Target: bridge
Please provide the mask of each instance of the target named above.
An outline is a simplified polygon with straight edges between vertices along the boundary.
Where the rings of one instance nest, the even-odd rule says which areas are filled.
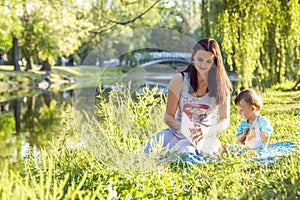
[[[143,67],[144,67],[156,64],[162,64],[179,63],[188,64],[191,58],[191,53],[183,52],[169,52],[164,51],[160,52],[136,52],[131,55],[131,57],[135,59],[132,60],[135,60],[134,63]],[[124,58],[121,62],[119,58],[115,58],[110,60],[104,61],[105,64],[111,66],[126,65],[126,62]]]
[[[142,67],[143,67],[155,64],[159,64],[178,63],[188,64],[190,61],[191,57],[191,53],[181,52],[150,52],[148,56],[152,58],[152,60],[146,59],[139,55],[135,56],[139,62]]]
[[[175,63],[179,63],[188,64],[189,62],[188,60],[180,58],[166,58],[162,59],[159,59],[146,62],[140,65],[143,67],[144,67],[156,64],[164,64]]]

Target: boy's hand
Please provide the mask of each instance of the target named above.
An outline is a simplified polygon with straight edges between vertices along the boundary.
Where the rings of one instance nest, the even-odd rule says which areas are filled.
[[[250,128],[248,131],[247,138],[251,139],[255,137],[255,133],[254,128]]]
[[[260,133],[262,141],[262,142],[266,142],[265,143],[269,141],[269,135],[262,132]]]
[[[243,128],[243,133],[246,137],[249,132],[249,128],[245,128],[244,130]]]

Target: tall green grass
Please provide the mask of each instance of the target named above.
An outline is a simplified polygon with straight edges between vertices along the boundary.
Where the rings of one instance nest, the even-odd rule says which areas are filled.
[[[76,129],[71,113],[67,113],[62,123],[64,130],[60,138],[52,142],[52,148],[42,149],[39,155],[35,155],[29,150],[26,158],[22,163],[22,171],[17,171],[7,168],[1,172],[0,199],[296,199],[300,197],[300,155],[298,150],[268,165],[261,165],[255,162],[251,162],[251,155],[247,155],[238,157],[229,155],[222,157],[219,162],[192,164],[181,162],[177,160],[162,162],[158,162],[159,155],[164,153],[163,149],[157,148],[153,155],[145,156],[142,152],[141,144],[166,126],[163,121],[165,103],[161,98],[156,99],[151,95],[151,91],[147,91],[147,95],[137,97],[138,101],[134,101],[129,90],[117,92],[112,92],[107,99],[100,98],[97,109],[98,118],[91,118],[80,125],[80,131]],[[289,140],[299,145],[299,122],[300,106],[299,101],[300,91],[286,91],[276,88],[264,91],[263,96],[264,105],[261,113],[270,119],[274,127],[270,143]],[[235,143],[235,129],[240,119],[234,106],[231,105],[231,126],[220,134],[220,140],[224,143]]]

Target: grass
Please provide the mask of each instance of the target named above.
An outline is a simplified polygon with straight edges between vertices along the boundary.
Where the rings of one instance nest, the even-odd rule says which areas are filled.
[[[52,148],[43,149],[38,157],[29,150],[26,158],[22,163],[22,171],[15,171],[10,164],[1,172],[0,181],[0,199],[7,199],[295,199],[300,197],[300,159],[299,150],[269,165],[260,165],[254,162],[250,162],[251,155],[244,157],[231,157],[230,155],[220,158],[220,162],[191,164],[178,161],[162,162],[157,162],[158,156],[165,153],[161,148],[157,147],[152,155],[144,156],[140,144],[165,127],[163,120],[165,105],[163,99],[153,99],[151,91],[145,96],[139,96],[137,101],[133,101],[128,90],[118,92],[112,92],[108,99],[100,98],[97,110],[98,119],[90,117],[78,124],[72,118],[71,107],[66,113],[61,124],[64,129],[59,139],[52,142]],[[261,113],[269,118],[274,127],[270,142],[285,141],[291,141],[299,145],[299,137],[300,91],[286,91],[292,83],[282,85],[267,90],[262,94],[264,103]],[[235,129],[240,119],[235,106],[231,105],[231,126],[220,134],[220,140],[224,143],[235,143]]]

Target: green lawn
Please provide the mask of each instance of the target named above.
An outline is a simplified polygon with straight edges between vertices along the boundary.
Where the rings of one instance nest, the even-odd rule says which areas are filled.
[[[140,144],[166,126],[162,120],[165,107],[165,103],[159,99],[154,99],[151,95],[140,97],[142,101],[134,102],[128,92],[124,91],[123,93],[112,93],[109,100],[104,99],[100,100],[97,112],[99,118],[74,123],[73,118],[79,119],[77,115],[72,115],[70,107],[65,111],[66,115],[62,122],[63,131],[60,138],[52,144],[52,148],[43,149],[37,159],[32,151],[28,151],[28,156],[16,170],[14,166],[8,164],[6,169],[2,170],[0,178],[0,199],[6,199],[296,199],[300,197],[300,155],[299,150],[268,165],[260,165],[252,160],[253,153],[246,154],[242,157],[229,155],[219,158],[220,162],[191,164],[174,161],[170,162],[157,162],[159,156],[155,153],[147,156],[143,154]],[[299,120],[300,112],[300,91],[287,91],[293,83],[284,83],[267,90],[262,94],[264,104],[261,113],[270,119],[274,127],[270,142],[289,141],[300,144]],[[220,134],[220,140],[224,143],[235,143],[235,129],[240,119],[235,106],[231,105],[231,126]],[[81,141],[87,145],[70,147],[71,138]],[[161,150],[157,147],[156,152],[162,154]]]

